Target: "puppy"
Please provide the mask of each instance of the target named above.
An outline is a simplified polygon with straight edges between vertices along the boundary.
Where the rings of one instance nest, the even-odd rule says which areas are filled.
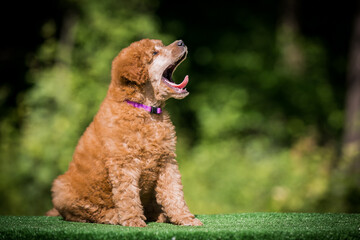
[[[165,47],[160,40],[153,40],[145,39],[134,43],[119,53],[112,63],[111,82],[106,96],[97,114],[80,139],[67,172],[54,180],[52,188],[52,200],[54,208],[47,215],[60,215],[66,220],[71,221],[99,223],[138,227],[146,227],[145,221],[169,222],[179,225],[198,226],[202,224],[189,210],[184,200],[183,190],[175,152],[176,137],[175,130],[167,112],[163,108],[167,99],[171,98],[182,99],[189,94],[185,88],[188,82],[188,76],[178,85],[172,79],[172,75],[175,69],[187,56],[187,48],[181,39]]]

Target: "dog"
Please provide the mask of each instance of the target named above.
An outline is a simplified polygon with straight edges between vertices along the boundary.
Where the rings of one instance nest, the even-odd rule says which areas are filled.
[[[81,137],[73,155],[73,159],[67,171],[54,180],[52,187],[52,202],[54,208],[47,213],[48,216],[60,215],[66,220],[70,221],[100,223],[136,227],[146,227],[146,221],[168,222],[178,225],[199,226],[203,223],[191,213],[184,199],[183,188],[175,152],[176,138],[175,128],[164,108],[165,102],[168,98],[182,99],[190,93],[185,88],[189,80],[187,75],[179,85],[174,82],[172,76],[178,65],[185,60],[188,52],[187,47],[182,40],[178,40],[165,47],[160,40],[144,39],[133,43],[118,54],[112,62],[111,81],[107,94],[96,115]]]

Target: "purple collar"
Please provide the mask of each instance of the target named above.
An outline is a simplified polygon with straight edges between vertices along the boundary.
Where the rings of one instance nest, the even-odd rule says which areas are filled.
[[[160,108],[144,105],[139,103],[127,100],[126,101],[127,103],[137,108],[142,108],[148,112],[157,114],[161,114],[162,113],[162,109]]]

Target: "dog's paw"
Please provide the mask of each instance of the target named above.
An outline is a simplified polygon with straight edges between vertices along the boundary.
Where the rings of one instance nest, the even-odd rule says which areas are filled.
[[[121,223],[122,226],[135,227],[145,227],[147,226],[145,222],[145,221],[140,218],[133,218],[135,219],[130,219],[126,220]]]
[[[175,220],[174,223],[178,225],[189,226],[201,226],[204,224],[201,221],[195,218],[185,218],[183,219]]]
[[[165,213],[161,213],[158,217],[156,221],[158,223],[168,223],[170,222],[168,218]]]
[[[120,219],[118,214],[116,210],[117,209],[109,209],[103,217],[98,220],[98,223],[107,224],[116,225],[120,225]]]

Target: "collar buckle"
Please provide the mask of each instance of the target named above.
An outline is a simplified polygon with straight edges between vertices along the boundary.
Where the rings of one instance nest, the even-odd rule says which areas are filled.
[[[150,113],[158,114],[158,108],[156,107],[151,106]]]

